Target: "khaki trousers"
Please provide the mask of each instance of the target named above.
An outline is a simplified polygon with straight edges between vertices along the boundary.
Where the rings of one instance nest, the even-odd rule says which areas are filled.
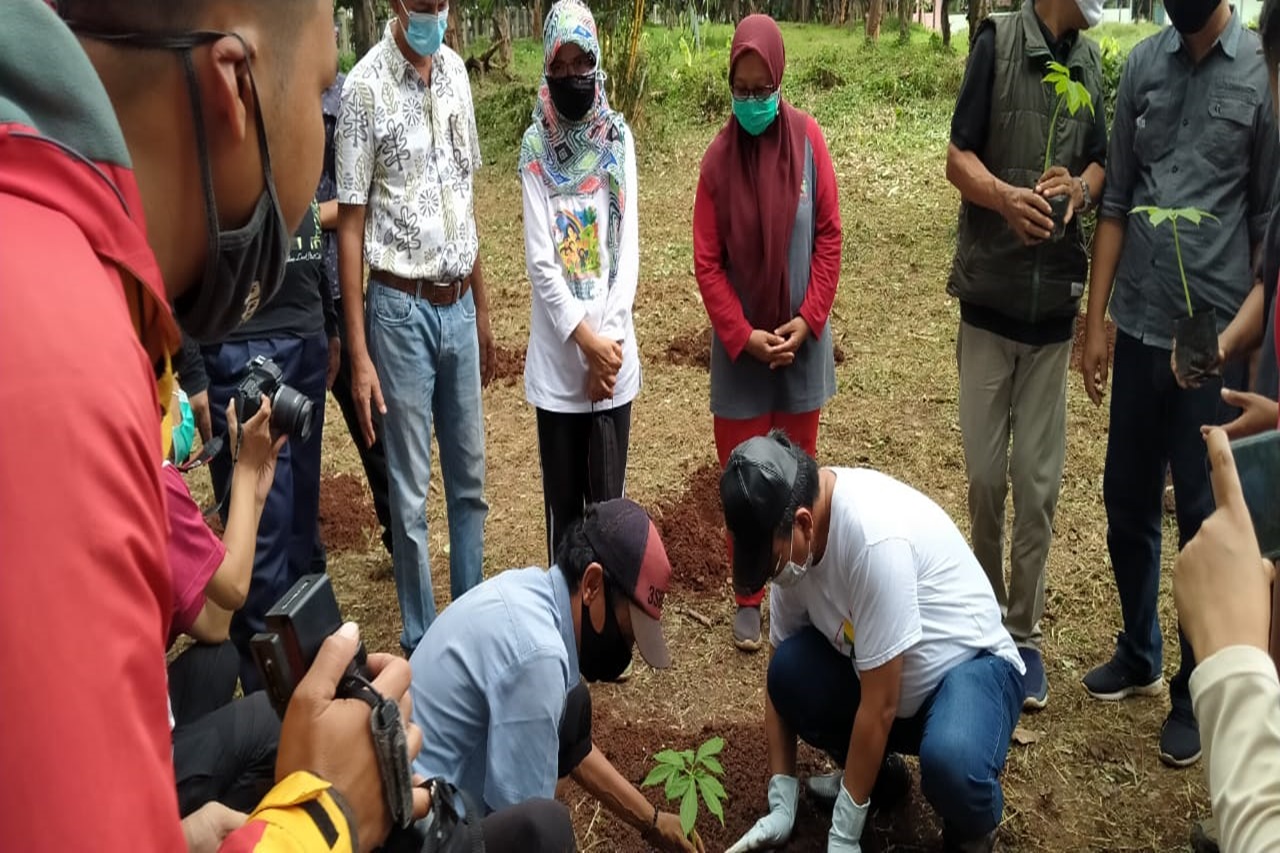
[[[973,550],[991,583],[1013,640],[1021,647],[1040,648],[1045,590],[1045,568],[1052,536],[1052,525],[1065,462],[1066,380],[1071,342],[1039,346],[1025,345],[961,322],[957,342],[957,360],[960,381],[959,413],[969,486],[968,499]],[[1003,564],[1006,496],[1012,482],[1014,516],[1010,554],[1010,581],[1006,589]]]

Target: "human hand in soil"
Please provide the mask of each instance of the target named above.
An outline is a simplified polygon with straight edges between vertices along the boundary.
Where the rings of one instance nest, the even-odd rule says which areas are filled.
[[[769,813],[758,821],[750,830],[728,849],[725,853],[745,853],[779,847],[789,839],[793,829],[799,791],[799,781],[795,777],[778,774],[770,779],[768,790]]]
[[[189,853],[215,853],[227,836],[242,826],[247,821],[247,815],[229,808],[213,800],[181,820],[183,832]]]
[[[355,623],[347,623],[325,640],[310,668],[295,690],[282,723],[276,765],[277,782],[295,771],[307,771],[329,782],[343,796],[357,824],[356,832],[363,851],[375,849],[384,841],[392,825],[370,732],[370,706],[360,699],[336,699],[336,687],[359,647],[359,632]],[[399,704],[404,725],[410,764],[422,746],[422,733],[411,721],[411,706],[408,691],[412,673],[406,660],[386,654],[369,654],[368,665],[376,691]],[[425,817],[431,798],[424,788],[413,788],[414,819]]]
[[[1277,424],[1280,420],[1280,404],[1260,394],[1241,392],[1226,388],[1222,388],[1221,397],[1225,405],[1243,410],[1238,417],[1221,427],[1229,439],[1233,440],[1254,435],[1277,428]],[[1201,427],[1202,435],[1207,436],[1216,427],[1207,425]]]
[[[1172,344],[1170,360],[1170,368],[1179,387],[1185,389],[1194,389],[1200,387],[1204,377],[1217,374],[1226,360],[1225,353],[1220,342],[1216,360],[1211,366],[1201,369],[1192,375],[1184,376],[1179,373],[1176,360],[1177,342],[1176,337]]]
[[[762,363],[769,364],[771,368],[778,366],[786,366],[794,360],[794,355],[775,357],[772,352],[773,348],[780,345],[785,341],[775,333],[760,329],[753,329],[744,348],[745,352]],[[775,361],[785,361],[785,364],[775,364]]]
[[[341,340],[336,336],[328,338],[328,359],[326,371],[326,390],[332,390],[340,365],[341,357]]]
[[[770,347],[771,360],[770,365],[771,369],[787,366],[792,363],[799,348],[810,336],[811,331],[806,321],[798,315],[791,320],[776,329],[774,334],[781,338],[781,343]]]
[[[686,837],[678,816],[668,812],[658,812],[656,825],[644,832],[642,837],[647,844],[661,851],[670,851],[670,853],[703,853],[705,847],[695,832],[692,839]]]
[[[238,476],[241,483],[253,482],[256,502],[260,506],[264,505],[273,483],[278,453],[288,439],[287,435],[273,436],[270,424],[271,406],[269,398],[262,394],[260,408],[243,427],[243,438],[236,414],[234,400],[228,403],[226,414],[229,441],[235,455],[235,470],[233,480]]]
[[[212,436],[211,412],[208,391],[206,390],[193,395],[189,395],[188,401],[193,413],[198,433],[201,437],[202,442],[208,442]]]
[[[1001,194],[1001,205],[999,211],[1024,245],[1031,246],[1048,239],[1053,232],[1052,208],[1044,196],[1029,188],[1006,185]]]
[[[376,370],[368,353],[352,357],[352,394],[361,428],[367,446],[371,447],[375,441],[375,433],[373,425],[371,407],[375,407],[381,416],[386,414],[386,408]]]
[[[1072,177],[1067,169],[1061,166],[1053,166],[1044,173],[1040,178],[1035,189],[1043,198],[1050,199],[1064,195],[1069,197],[1068,209],[1064,218],[1064,225],[1071,221],[1076,210],[1083,206],[1083,191],[1078,180]]]
[[[1217,509],[1204,521],[1195,537],[1181,551],[1174,566],[1174,594],[1180,623],[1200,662],[1227,646],[1250,645],[1267,652],[1271,611],[1271,585],[1275,567],[1261,556],[1226,432],[1214,428],[1207,436],[1211,483]]]
[[[1107,335],[1105,327],[1096,327],[1091,323],[1086,327],[1081,360],[1081,370],[1087,395],[1095,406],[1100,405],[1105,392],[1109,366],[1109,356]]]

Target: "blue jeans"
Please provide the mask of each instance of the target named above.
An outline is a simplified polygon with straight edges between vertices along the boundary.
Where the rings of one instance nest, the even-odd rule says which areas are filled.
[[[470,290],[453,305],[442,307],[378,283],[374,272],[367,293],[368,341],[387,410],[382,426],[387,459],[392,530],[392,559],[403,623],[400,645],[407,651],[414,649],[436,616],[428,548],[427,499],[430,476],[432,419],[436,427],[449,528],[451,593],[454,600],[482,581],[483,529],[488,507],[483,495],[485,469],[483,416],[474,300]]]
[[[999,825],[1003,809],[1003,794],[999,779],[1024,697],[1022,679],[1013,664],[999,657],[985,653],[952,669],[914,716],[894,721],[885,751],[920,756],[922,793],[943,821],[948,836],[963,841],[983,837]],[[841,766],[845,765],[861,691],[860,681],[849,658],[838,653],[820,632],[809,626],[778,645],[768,667],[768,695],[777,713],[803,741],[828,753]]]
[[[1198,390],[1179,389],[1172,374],[1169,350],[1152,347],[1122,332],[1117,334],[1112,379],[1109,435],[1104,474],[1104,500],[1108,525],[1107,540],[1123,617],[1123,629],[1117,640],[1117,657],[1140,679],[1154,680],[1162,674],[1162,642],[1158,612],[1164,486],[1166,467],[1172,472],[1180,548],[1193,537],[1214,506],[1201,425],[1226,423],[1234,414],[1221,400],[1221,387],[1243,388],[1245,366],[1240,361],[1224,368],[1224,379],[1206,381]],[[1192,713],[1188,682],[1195,663],[1191,647],[1179,629],[1181,665],[1169,688],[1173,706],[1186,714]]]
[[[264,615],[301,575],[324,570],[323,552],[317,552],[322,433],[324,420],[328,350],[327,338],[323,333],[305,338],[287,337],[223,343],[201,349],[207,374],[213,434],[226,434],[226,406],[244,375],[249,360],[261,354],[273,360],[282,371],[284,382],[305,395],[313,404],[313,427],[307,443],[290,437],[279,453],[273,485],[266,500],[257,534],[252,577],[245,605],[232,617],[231,638],[240,654],[240,677],[246,693],[262,688],[259,675],[248,645],[253,634],[265,629]],[[230,453],[221,454],[210,466],[216,496],[221,499],[228,488],[231,472]],[[224,524],[230,498],[221,505]]]

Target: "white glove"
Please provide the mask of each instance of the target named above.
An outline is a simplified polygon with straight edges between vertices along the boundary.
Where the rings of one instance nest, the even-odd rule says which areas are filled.
[[[860,840],[869,810],[870,798],[863,804],[856,804],[845,786],[841,784],[839,793],[833,811],[832,824],[828,839],[827,853],[861,853]]]
[[[768,788],[769,813],[757,821],[755,825],[730,848],[725,853],[744,853],[781,846],[788,840],[793,829],[799,793],[799,780],[795,777],[779,774],[771,777]]]

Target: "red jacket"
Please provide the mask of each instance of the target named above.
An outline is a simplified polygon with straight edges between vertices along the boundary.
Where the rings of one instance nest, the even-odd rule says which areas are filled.
[[[108,97],[75,38],[40,0],[7,2],[0,34],[0,437],[0,726],[0,812],[4,817],[2,848],[25,851],[177,851],[185,849],[178,816],[167,708],[165,649],[172,601],[166,552],[167,528],[161,481],[161,413],[157,382],[171,379],[164,366],[180,340],[147,239],[138,189]],[[268,849],[350,849],[346,822],[320,780],[295,773],[267,798],[278,805],[228,839],[227,850],[251,850],[258,841],[275,839]],[[287,807],[304,799],[317,800],[340,830],[336,846],[328,845],[303,810]]]

